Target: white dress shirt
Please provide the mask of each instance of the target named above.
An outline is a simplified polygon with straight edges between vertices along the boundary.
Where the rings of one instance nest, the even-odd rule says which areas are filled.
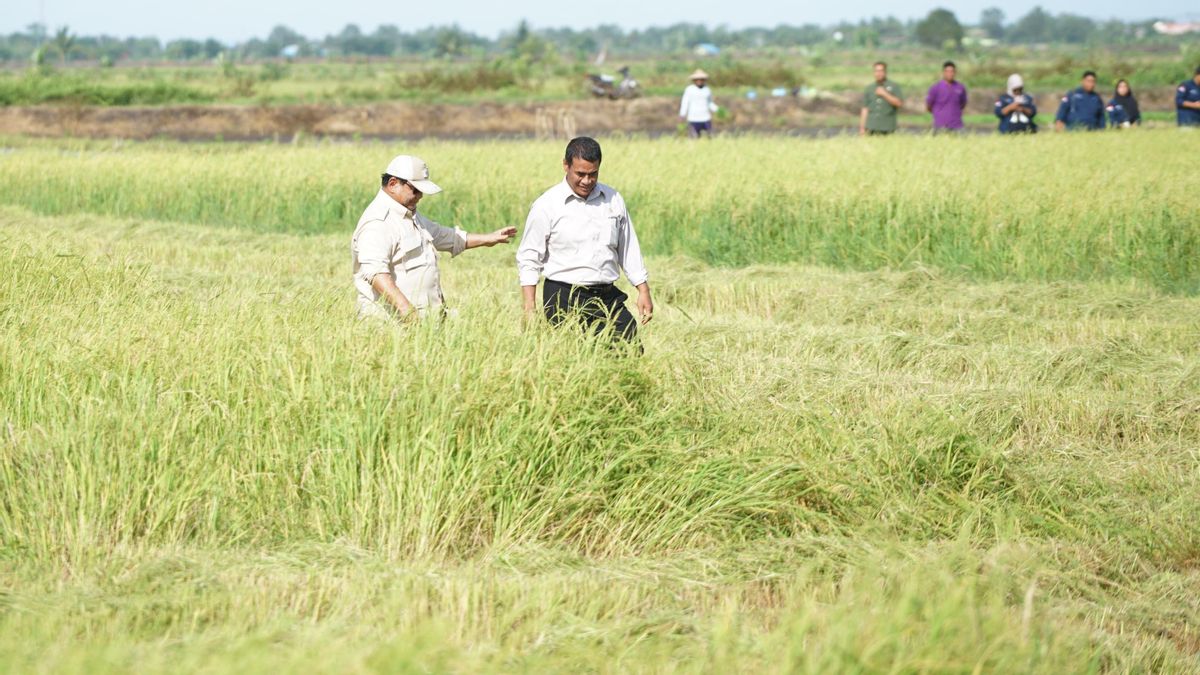
[[[692,83],[685,90],[681,100],[680,115],[686,117],[686,122],[707,122],[712,120],[712,114],[717,108],[713,102],[711,89],[706,86],[701,88]]]
[[[401,292],[421,314],[444,303],[436,257],[436,251],[448,251],[454,256],[466,249],[467,240],[465,230],[444,227],[404,207],[381,189],[360,218],[351,242],[353,279],[356,290],[359,316],[386,316],[390,314],[379,305],[380,295],[372,285],[372,279],[379,273],[390,273]]]
[[[516,255],[520,284],[524,286],[535,286],[543,272],[547,279],[575,285],[614,284],[623,268],[630,283],[636,286],[646,282],[648,278],[637,237],[623,198],[611,187],[598,182],[586,200],[577,196],[565,180],[542,194],[531,207]]]

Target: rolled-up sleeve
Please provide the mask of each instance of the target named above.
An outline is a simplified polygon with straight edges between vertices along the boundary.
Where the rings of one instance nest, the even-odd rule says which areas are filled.
[[[356,240],[357,256],[359,265],[358,276],[369,285],[378,273],[391,273],[391,245],[386,235],[383,221],[373,221],[364,225]]]
[[[541,204],[535,203],[528,214],[521,240],[516,253],[516,257],[520,286],[534,286],[538,283],[548,255],[548,241],[550,230],[550,217]]]
[[[426,220],[422,223],[431,234],[434,246],[437,250],[451,253],[452,257],[461,254],[467,247],[467,233],[460,228],[451,228],[443,226],[435,222]]]
[[[620,205],[622,220],[622,228],[618,242],[618,258],[628,280],[633,286],[637,286],[648,281],[649,276],[644,263],[638,239],[633,224],[623,200]]]

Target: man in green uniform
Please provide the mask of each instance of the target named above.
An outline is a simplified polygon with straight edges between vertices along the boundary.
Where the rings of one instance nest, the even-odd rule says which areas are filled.
[[[886,135],[894,133],[897,127],[897,113],[903,104],[903,94],[899,85],[887,79],[887,64],[881,61],[874,64],[875,81],[865,89],[864,104],[861,110],[860,123],[860,135]]]

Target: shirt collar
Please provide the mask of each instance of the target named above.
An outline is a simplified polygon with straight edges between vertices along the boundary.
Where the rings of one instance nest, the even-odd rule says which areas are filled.
[[[416,211],[411,211],[394,199],[381,188],[375,200],[389,211],[394,212],[403,219],[414,219],[416,215]]]
[[[599,183],[594,187],[592,191],[585,200],[579,197],[572,189],[565,179],[560,184],[560,188],[564,203],[573,199],[584,202],[590,202],[605,196],[605,187]]]

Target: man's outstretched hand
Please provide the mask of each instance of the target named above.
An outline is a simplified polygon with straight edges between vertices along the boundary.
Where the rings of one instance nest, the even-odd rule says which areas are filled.
[[[489,247],[499,244],[505,244],[510,243],[517,233],[517,228],[514,226],[508,226],[489,233],[468,234],[466,248]]]
[[[491,240],[488,246],[499,244],[506,244],[511,242],[517,233],[517,228],[514,226],[509,226],[495,231],[490,235]]]

